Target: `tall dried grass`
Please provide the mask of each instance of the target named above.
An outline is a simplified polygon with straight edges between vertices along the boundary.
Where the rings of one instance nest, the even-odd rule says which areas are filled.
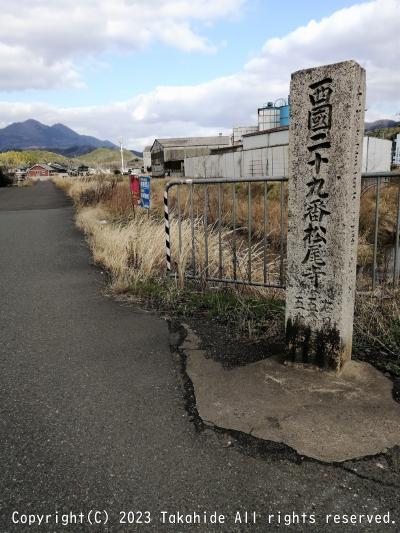
[[[280,197],[280,185],[271,183],[268,187],[267,204],[267,235],[269,247],[276,251],[279,246],[281,232],[280,227],[281,220]],[[208,186],[206,192],[204,186],[193,185],[193,209],[195,217],[201,217],[207,212],[208,221],[212,224],[217,223],[219,214],[218,203],[218,186]],[[251,218],[250,222],[252,235],[255,240],[260,240],[265,234],[264,219],[264,184],[251,183],[251,208],[250,212]],[[236,225],[238,232],[247,233],[249,225],[248,186],[245,182],[235,186],[236,198]],[[224,226],[232,228],[233,223],[233,184],[221,184],[220,189],[221,211]],[[190,217],[190,193],[188,187],[181,187],[180,196],[181,211],[183,216]],[[286,208],[287,188],[286,183],[283,187],[284,207],[282,216],[283,224],[283,234],[286,235],[287,229],[287,217]],[[173,188],[170,195],[170,205],[173,210],[178,210],[178,200],[177,189]]]
[[[83,180],[56,178],[55,182],[71,196],[79,207],[77,215],[77,224],[86,234],[96,263],[102,265],[111,273],[113,290],[123,291],[134,285],[151,280],[161,280],[165,278],[166,267],[165,234],[161,208],[157,208],[157,193],[162,198],[164,184],[158,184],[153,194],[153,209],[149,216],[141,210],[133,212],[130,200],[129,188],[126,183],[109,180]],[[220,232],[215,223],[207,225],[207,251],[205,244],[204,234],[205,226],[204,219],[199,216],[194,219],[196,274],[204,278],[207,270],[209,276],[217,278],[220,274],[220,252],[222,260],[223,276],[232,277],[234,268],[232,259],[231,244],[232,231],[224,225]],[[192,252],[192,229],[190,220],[186,218],[181,219],[181,247],[179,251],[179,231],[177,218],[173,212],[170,220],[173,266],[178,275],[179,282],[182,287],[185,272],[191,270]],[[249,250],[252,258],[251,272],[253,281],[259,282],[263,281],[263,258],[261,244],[257,242],[252,243],[249,249],[243,240],[237,239],[236,268],[239,279],[247,277]],[[272,272],[277,270],[277,259],[272,257],[267,269]],[[222,245],[220,249],[220,238]]]
[[[136,217],[137,226],[147,225],[163,231],[163,197],[166,180],[152,179],[152,205],[149,221],[142,221],[141,209],[133,211],[128,181],[126,177],[103,177],[84,178],[55,178],[56,184],[65,189],[79,207],[99,206],[106,210],[109,218],[122,227],[128,225]],[[218,188],[214,186],[207,187],[207,198],[204,187],[193,186],[193,208],[195,220],[195,249],[197,266],[201,274],[205,269],[204,230],[203,217],[206,210],[209,236],[209,275],[218,277],[220,273],[218,265]],[[280,226],[282,221],[284,239],[287,231],[287,216],[286,209],[281,213],[281,196],[280,184],[268,185],[268,194],[267,231],[266,236],[270,263],[268,269],[274,278],[277,272],[280,241]],[[369,274],[373,259],[375,190],[363,194],[360,211],[360,225],[358,255],[358,264],[361,278],[365,277],[365,285],[369,283]],[[252,217],[251,222],[252,236],[250,246],[252,258],[251,274],[254,281],[263,281],[262,240],[264,236],[264,184],[253,183],[251,187],[252,199],[251,205]],[[173,246],[172,255],[180,263],[175,265],[177,271],[181,274],[185,268],[190,270],[190,235],[188,219],[190,212],[189,187],[181,187],[179,195],[182,220],[183,249],[181,254],[177,253],[176,246],[178,238],[175,232],[175,221],[173,215],[178,209],[177,187],[171,189],[170,206],[172,213],[172,223],[171,238]],[[378,261],[382,268],[385,262],[385,251],[394,244],[397,203],[397,186],[390,186],[382,189],[381,196],[379,227],[379,248]],[[247,257],[249,249],[248,236],[248,184],[236,184],[236,233],[238,248],[238,276],[244,278],[248,275]],[[222,233],[221,237],[223,245],[222,258],[225,278],[233,275],[232,248],[232,211],[233,207],[232,184],[220,186]],[[285,184],[283,191],[285,206],[286,204],[287,188]],[[162,236],[157,246],[163,251]]]
[[[382,188],[380,196],[378,238],[382,248],[394,244],[397,208],[398,185],[390,184]],[[374,221],[376,198],[376,190],[374,187],[362,196],[360,208],[360,231],[365,237],[368,242],[372,243],[374,236]]]
[[[356,299],[355,318],[354,326],[357,340],[361,341],[362,347],[373,346],[379,355],[376,361],[396,375],[400,375],[400,290],[385,286],[385,290],[381,290],[374,298],[364,295],[358,295]]]

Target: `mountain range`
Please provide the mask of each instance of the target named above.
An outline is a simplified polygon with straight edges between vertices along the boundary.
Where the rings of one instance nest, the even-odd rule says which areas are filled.
[[[65,125],[58,123],[51,126],[48,126],[34,119],[29,119],[25,121],[13,123],[0,130],[0,152],[5,152],[11,150],[27,150],[38,149],[50,151],[67,157],[72,158],[89,153],[98,148],[112,148],[116,150],[117,146],[108,140],[101,140],[93,136],[81,135]],[[400,122],[383,119],[372,122],[365,122],[365,131],[372,132],[378,130],[400,126]],[[142,152],[131,150],[134,155],[141,158],[143,156]]]
[[[365,130],[367,131],[371,131],[379,129],[390,128],[395,127],[400,125],[400,122],[397,122],[393,120],[387,119],[382,119],[372,122],[366,122],[365,125]]]
[[[70,157],[75,157],[89,152],[97,148],[116,148],[116,145],[107,140],[100,140],[94,137],[80,134],[62,124],[58,123],[51,126],[45,125],[34,119],[29,119],[23,122],[13,123],[0,130],[0,152],[11,150],[44,149]]]

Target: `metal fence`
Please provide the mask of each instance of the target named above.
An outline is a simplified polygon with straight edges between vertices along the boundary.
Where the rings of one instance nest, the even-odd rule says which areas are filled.
[[[167,263],[167,271],[171,276],[198,280],[206,282],[246,285],[284,289],[286,271],[287,195],[287,177],[238,178],[177,179],[168,183],[165,190],[164,199]],[[371,264],[358,267],[358,285],[361,290],[375,290],[378,283],[390,281],[394,285],[398,285],[399,275],[400,185],[400,171],[362,174],[362,197],[372,193],[375,209],[373,216],[373,242],[367,245],[373,250]],[[396,217],[393,221],[394,243],[390,250],[393,257],[388,261],[380,248],[379,237],[380,214],[382,197],[381,189],[389,185],[396,186]]]
[[[363,183],[367,185],[362,190],[362,197],[372,189],[375,193],[374,223],[373,254],[372,266],[370,274],[370,287],[373,292],[376,288],[379,281],[386,283],[391,282],[393,286],[397,286],[399,281],[399,262],[400,258],[399,253],[400,215],[400,171],[394,172],[379,172],[364,173],[362,176]],[[379,228],[381,204],[381,195],[382,187],[395,186],[397,199],[395,220],[389,222],[393,222],[394,236],[394,241],[392,247],[388,249],[393,251],[393,261],[382,261],[378,265],[379,239]],[[367,184],[370,180],[375,180],[375,184]]]

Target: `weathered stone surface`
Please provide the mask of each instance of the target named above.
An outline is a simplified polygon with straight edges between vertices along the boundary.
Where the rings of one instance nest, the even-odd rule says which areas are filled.
[[[365,72],[354,60],[296,72],[291,77],[291,120],[289,146],[288,269],[286,300],[287,357],[291,360],[337,370],[351,357],[360,195],[361,181],[362,142],[364,123],[365,91]]]
[[[244,432],[263,439],[287,444],[300,454],[327,462],[340,462],[381,453],[392,447],[400,445],[400,405],[393,400],[391,381],[369,364],[349,361],[344,366],[340,375],[304,365],[284,365],[279,358],[271,358],[233,369],[226,369],[218,362],[206,357],[205,352],[199,349],[200,341],[187,327],[189,334],[181,347],[187,355],[186,370],[193,384],[198,412],[204,422],[224,428]]]

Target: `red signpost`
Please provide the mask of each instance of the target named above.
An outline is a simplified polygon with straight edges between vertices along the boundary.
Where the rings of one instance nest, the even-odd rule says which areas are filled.
[[[133,210],[135,211],[135,206],[140,206],[141,201],[140,186],[140,180],[138,176],[134,174],[129,176],[130,184],[131,197]]]

